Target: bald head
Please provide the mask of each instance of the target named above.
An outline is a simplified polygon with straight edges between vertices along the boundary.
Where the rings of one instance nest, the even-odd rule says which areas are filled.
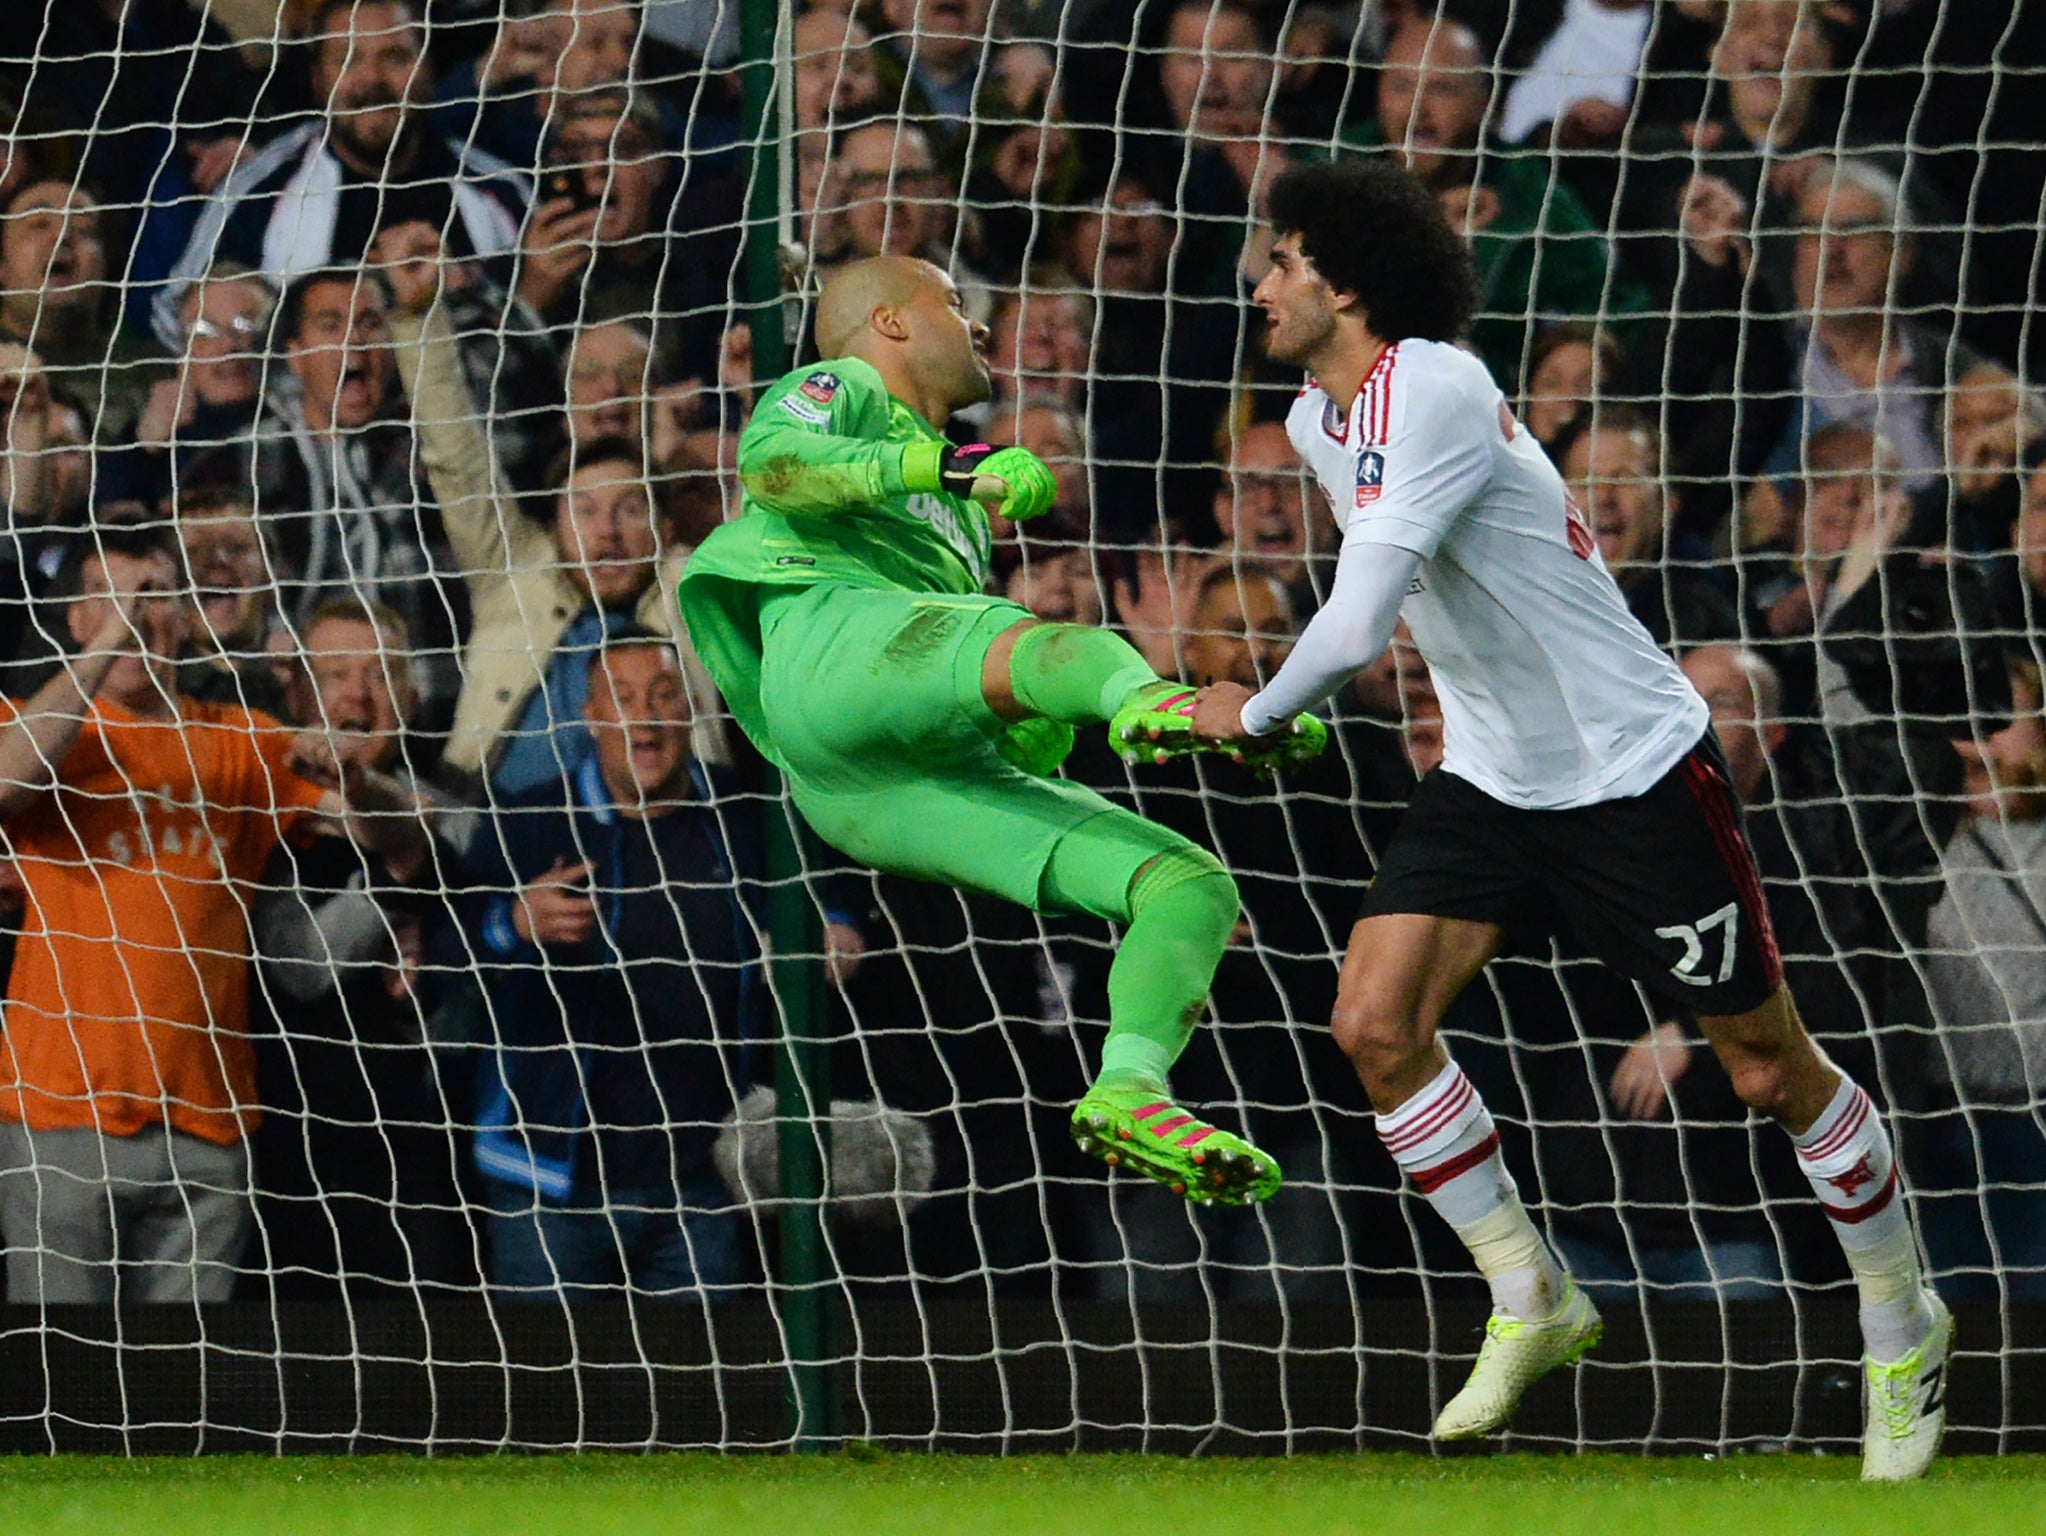
[[[1412,169],[1427,180],[1444,170],[1444,158],[1471,151],[1479,141],[1492,87],[1485,56],[1475,34],[1462,24],[1430,18],[1414,18],[1401,26],[1388,41],[1378,84],[1379,122],[1388,142],[1404,152]]]
[[[906,308],[914,303],[926,286],[944,290],[948,280],[933,264],[913,257],[880,256],[853,263],[834,275],[825,285],[819,297],[815,321],[819,347],[825,357],[860,356],[872,361],[867,350],[877,335],[872,324],[877,310]]]
[[[894,397],[906,402],[934,426],[942,426],[953,410],[988,399],[991,385],[986,359],[987,328],[966,318],[952,278],[928,262],[904,256],[881,256],[855,262],[830,278],[819,297],[814,325],[820,350],[825,358],[855,357],[874,366]]]

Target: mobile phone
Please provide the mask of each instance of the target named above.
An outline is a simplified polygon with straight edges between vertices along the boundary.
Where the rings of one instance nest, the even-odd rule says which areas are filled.
[[[581,165],[556,165],[547,167],[543,175],[541,200],[545,202],[566,199],[578,210],[593,207],[597,200],[590,186],[590,179]]]

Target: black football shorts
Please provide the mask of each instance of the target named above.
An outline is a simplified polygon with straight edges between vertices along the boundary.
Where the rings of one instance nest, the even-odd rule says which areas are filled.
[[[1422,778],[1364,900],[1362,915],[1420,914],[1494,923],[1518,934],[1533,929],[1576,938],[1604,962],[1685,1013],[1712,1016],[1744,1013],[1760,1005],[1782,985],[1782,967],[1738,800],[1716,738],[1709,731],[1659,782],[1640,795],[1569,809],[1525,809],[1502,804],[1467,781],[1437,769]]]

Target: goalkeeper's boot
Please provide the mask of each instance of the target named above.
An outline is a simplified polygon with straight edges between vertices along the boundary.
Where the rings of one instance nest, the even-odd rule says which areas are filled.
[[[1950,1309],[1929,1289],[1924,1294],[1934,1322],[1926,1339],[1914,1350],[1895,1362],[1866,1361],[1867,1407],[1862,1478],[1869,1481],[1905,1481],[1922,1476],[1939,1449],[1945,1426],[1946,1373],[1951,1351],[1954,1325]]]
[[[1194,1204],[1243,1205],[1267,1199],[1279,1189],[1283,1176],[1274,1159],[1239,1135],[1203,1122],[1155,1087],[1096,1086],[1079,1102],[1070,1121],[1073,1137],[1081,1151],[1114,1167],[1128,1167],[1164,1185]]]
[[[1599,1343],[1604,1328],[1599,1314],[1585,1293],[1566,1274],[1563,1301],[1549,1318],[1529,1321],[1496,1311],[1486,1322],[1486,1336],[1464,1388],[1442,1409],[1431,1432],[1439,1440],[1470,1439],[1493,1432],[1508,1422],[1530,1385],[1561,1365],[1574,1364]]]
[[[1111,742],[1125,761],[1161,763],[1202,750],[1208,745],[1197,738],[1192,729],[1196,688],[1162,680],[1134,688],[1107,723]]]
[[[1303,714],[1295,717],[1288,726],[1267,735],[1231,744],[1224,749],[1230,756],[1264,776],[1296,770],[1320,755],[1327,745],[1328,731],[1326,724],[1314,715]]]
[[[1299,715],[1286,728],[1262,738],[1225,744],[1197,738],[1192,727],[1197,689],[1163,680],[1134,689],[1107,724],[1111,741],[1126,761],[1161,763],[1199,751],[1221,752],[1264,773],[1290,770],[1316,757],[1327,745],[1327,728],[1317,717]]]

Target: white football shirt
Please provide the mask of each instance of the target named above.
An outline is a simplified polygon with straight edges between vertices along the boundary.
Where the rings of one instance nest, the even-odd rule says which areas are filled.
[[[1640,794],[1656,783],[1703,734],[1710,715],[1704,700],[1630,612],[1553,464],[1513,416],[1482,362],[1448,344],[1409,338],[1385,351],[1345,415],[1311,382],[1288,414],[1287,433],[1331,500],[1351,572],[1369,571],[1368,545],[1410,551],[1420,561],[1400,610],[1429,669],[1444,712],[1444,768],[1506,804],[1561,809]],[[1343,601],[1344,570],[1339,568],[1330,606]]]

